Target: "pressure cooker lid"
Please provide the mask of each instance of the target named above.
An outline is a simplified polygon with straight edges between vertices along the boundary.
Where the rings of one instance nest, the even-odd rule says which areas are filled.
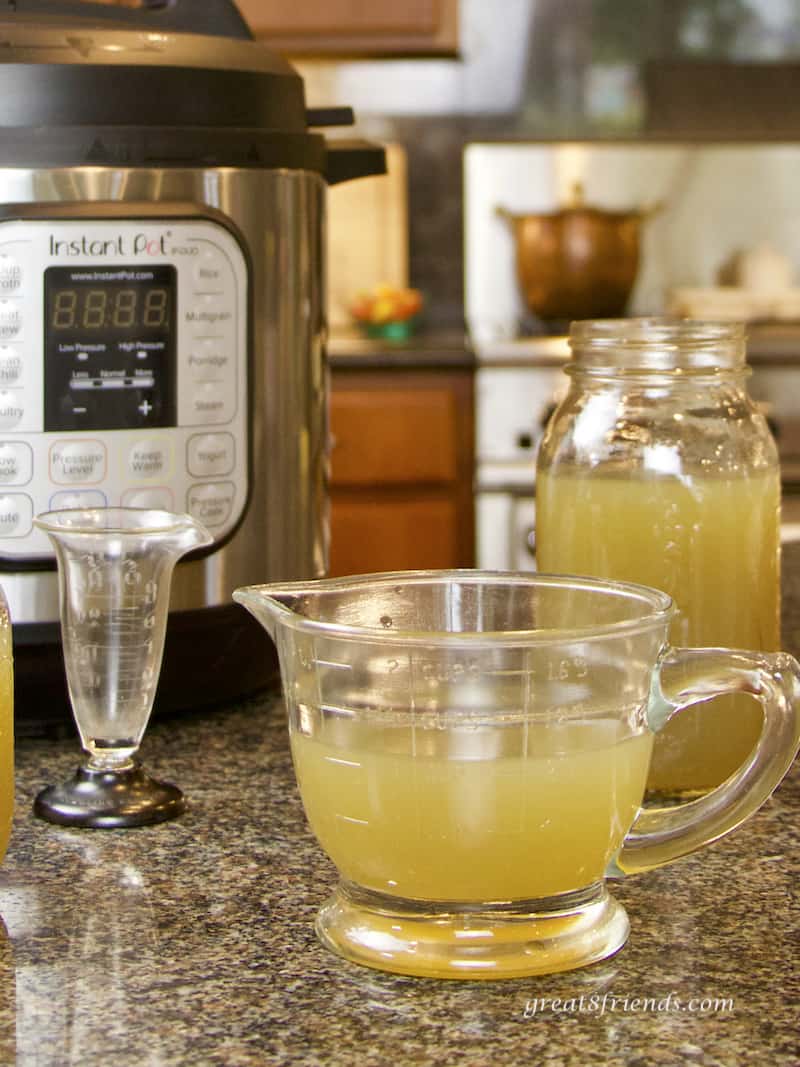
[[[158,165],[233,165],[294,167],[325,172],[331,168],[325,138],[310,131],[311,126],[350,123],[353,115],[347,108],[307,112],[302,78],[288,62],[255,41],[231,0],[143,0],[133,9],[85,0],[10,0],[0,11],[0,165],[53,166],[89,164]],[[382,171],[377,154],[370,169],[364,145],[360,162],[349,159],[341,176],[333,175],[332,180]]]

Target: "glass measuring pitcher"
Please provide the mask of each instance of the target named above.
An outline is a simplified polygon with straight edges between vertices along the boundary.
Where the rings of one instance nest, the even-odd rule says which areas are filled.
[[[44,819],[68,825],[114,828],[162,821],[179,815],[184,809],[183,796],[175,786],[153,780],[142,769],[136,755],[153,706],[163,654],[172,571],[178,559],[188,551],[213,543],[210,534],[190,516],[153,509],[101,507],[46,512],[33,520],[48,535],[54,547],[58,566],[62,643],[69,694],[78,731],[88,759],[71,782],[46,789],[35,798],[34,811]]]
[[[656,867],[718,838],[753,813],[777,785],[798,749],[800,727],[793,699],[800,690],[800,668],[790,655],[670,648],[665,641],[674,606],[667,595],[649,588],[600,580],[472,571],[401,573],[242,588],[233,594],[273,635],[279,654],[296,776],[310,827],[340,873],[340,883],[317,917],[317,931],[323,943],[355,962],[398,973],[455,978],[501,978],[566,970],[602,959],[619,950],[628,936],[628,916],[605,889],[605,879]],[[765,724],[756,752],[731,780],[694,804],[640,811],[655,733],[683,709],[718,692],[751,692],[760,701]]]

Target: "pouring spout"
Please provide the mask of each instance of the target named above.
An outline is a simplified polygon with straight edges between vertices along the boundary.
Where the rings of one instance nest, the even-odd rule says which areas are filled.
[[[295,595],[281,591],[282,587],[267,585],[253,585],[236,589],[232,594],[233,600],[245,607],[257,620],[275,641],[279,629],[293,613],[291,606],[296,599]]]

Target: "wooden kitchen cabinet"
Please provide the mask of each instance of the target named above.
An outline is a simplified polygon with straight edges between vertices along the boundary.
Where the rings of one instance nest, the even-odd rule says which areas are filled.
[[[473,447],[472,373],[469,368],[429,369],[333,370],[331,396],[331,575],[402,569],[464,567],[474,566]]]
[[[237,0],[237,5],[254,33],[273,50],[294,56],[354,56],[433,55],[456,56],[458,47],[458,0],[369,0]]]

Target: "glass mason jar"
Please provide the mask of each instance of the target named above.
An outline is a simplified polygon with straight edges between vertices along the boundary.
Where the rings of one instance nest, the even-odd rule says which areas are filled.
[[[575,322],[571,330],[570,390],[549,421],[538,457],[536,491],[537,565],[542,572],[579,574],[640,582],[669,592],[678,608],[670,633],[673,645],[778,650],[780,641],[779,558],[780,477],[777,451],[768,426],[746,392],[745,332],[743,325],[660,318]],[[757,704],[746,695],[718,699],[700,714],[690,710],[674,719],[656,739],[648,782],[651,792],[700,794],[719,784],[742,763],[759,735],[762,719]]]

